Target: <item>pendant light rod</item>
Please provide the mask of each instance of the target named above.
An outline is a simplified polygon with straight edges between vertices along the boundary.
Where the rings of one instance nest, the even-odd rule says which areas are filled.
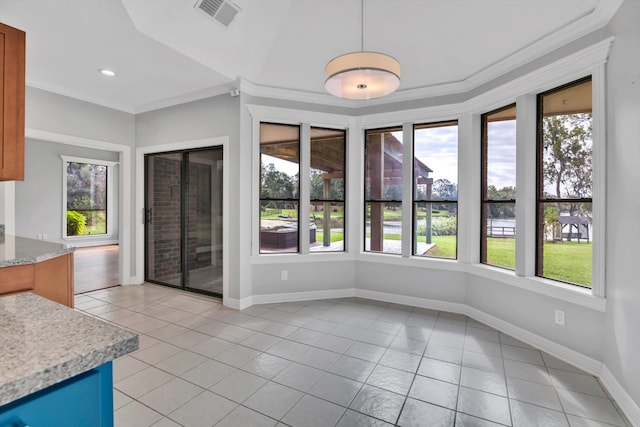
[[[361,0],[361,51],[364,51],[364,0]]]

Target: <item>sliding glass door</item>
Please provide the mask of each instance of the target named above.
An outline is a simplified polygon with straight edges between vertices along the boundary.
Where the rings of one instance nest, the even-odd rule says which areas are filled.
[[[222,223],[223,156],[222,147],[197,150],[149,154],[145,156],[145,280],[151,282],[207,294],[222,295]]]

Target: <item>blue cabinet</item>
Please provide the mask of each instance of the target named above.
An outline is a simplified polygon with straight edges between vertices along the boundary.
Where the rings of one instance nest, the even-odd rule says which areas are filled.
[[[113,394],[112,363],[108,362],[100,366],[8,404],[0,407],[0,427],[113,427]]]

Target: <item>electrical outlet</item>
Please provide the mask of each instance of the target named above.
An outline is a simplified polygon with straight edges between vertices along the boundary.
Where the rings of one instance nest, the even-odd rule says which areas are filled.
[[[42,240],[47,240],[48,236],[47,238],[47,234],[42,234]]]
[[[565,324],[565,312],[562,310],[556,309],[555,312],[555,323],[561,326],[564,326]]]
[[[286,270],[281,270],[281,280],[285,281],[288,280],[288,271]]]

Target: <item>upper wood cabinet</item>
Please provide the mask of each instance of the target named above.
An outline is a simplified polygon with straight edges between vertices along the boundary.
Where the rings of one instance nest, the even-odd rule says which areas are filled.
[[[25,32],[0,23],[0,181],[13,180],[24,180],[24,175],[25,100]]]

